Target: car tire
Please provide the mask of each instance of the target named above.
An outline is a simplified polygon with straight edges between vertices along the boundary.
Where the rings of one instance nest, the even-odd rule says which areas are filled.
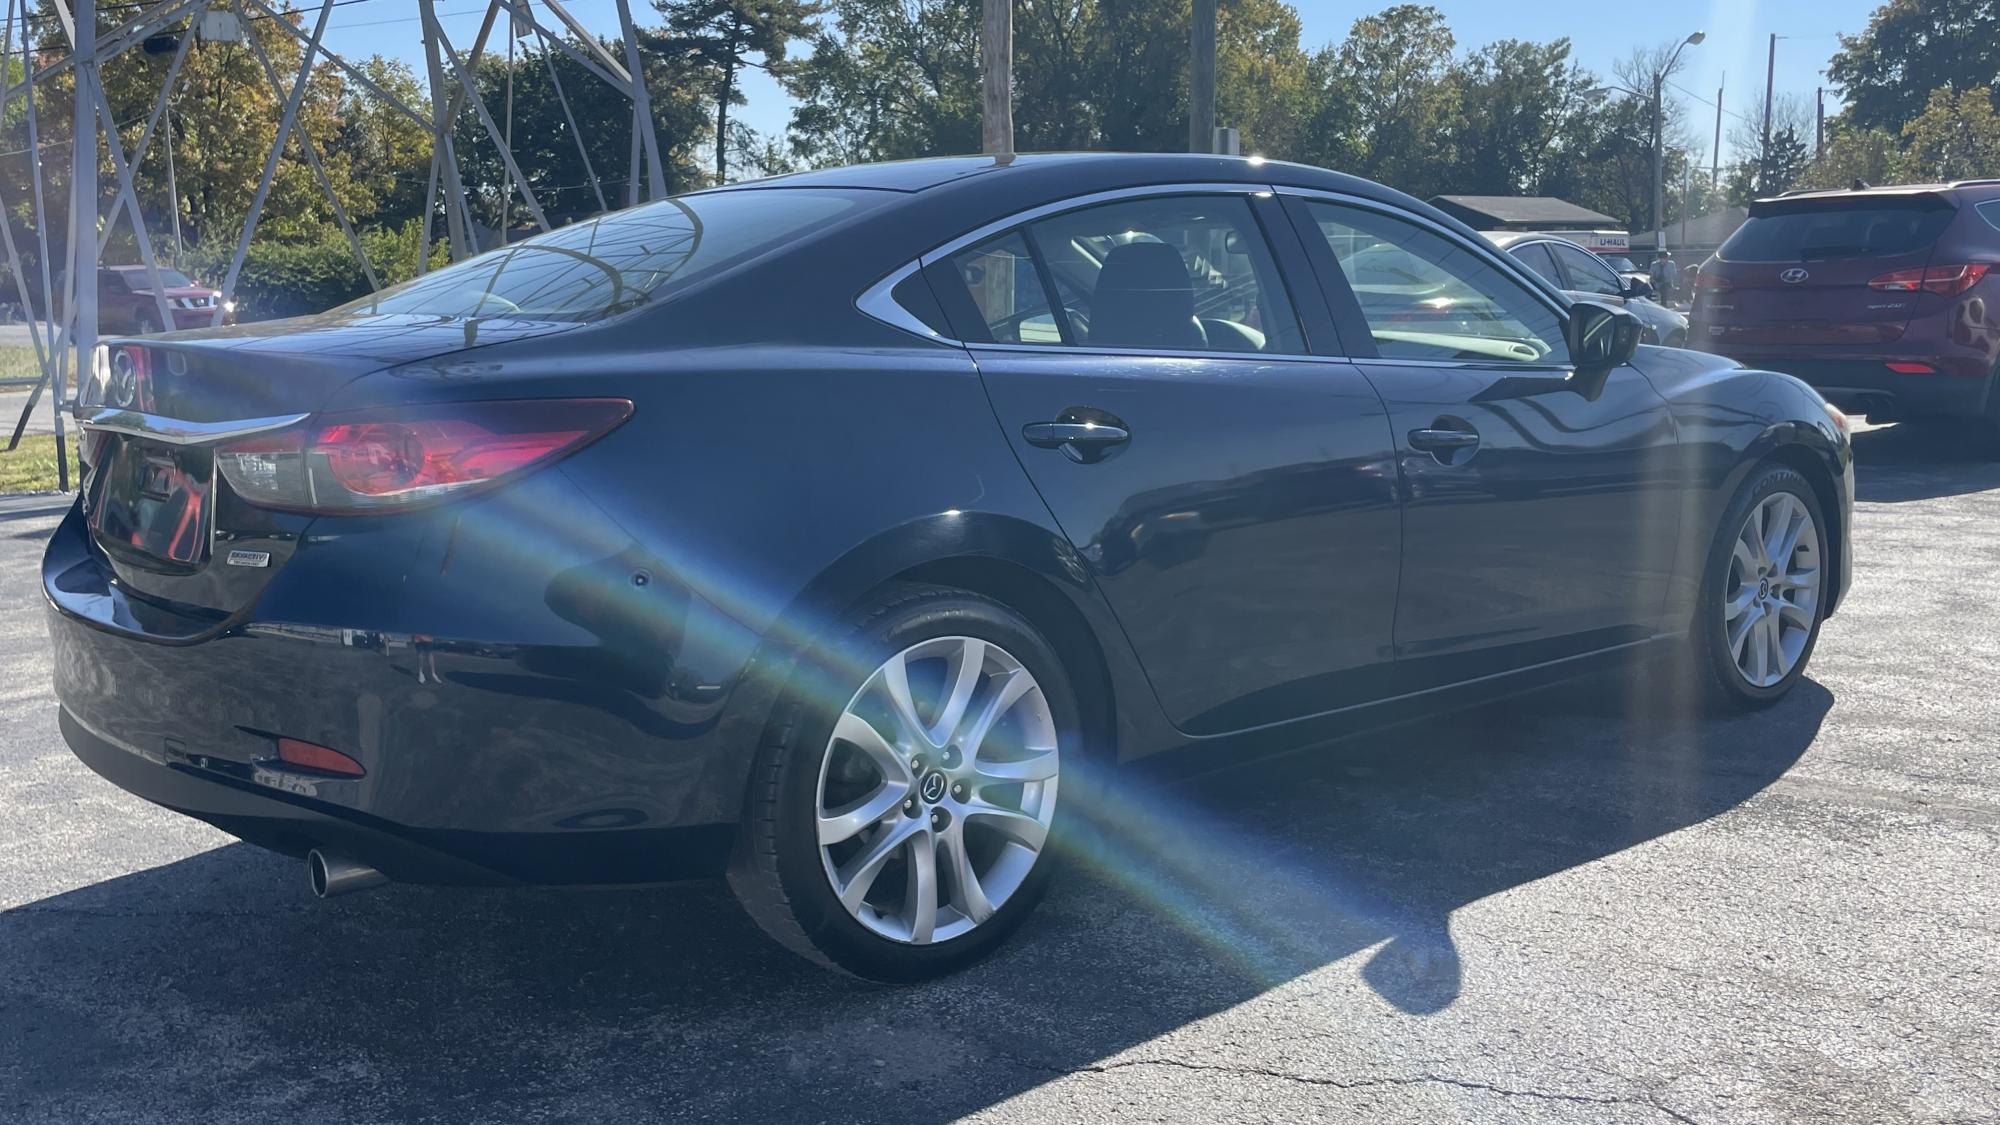
[[[1744,709],[1772,705],[1790,692],[1805,672],[1824,621],[1832,570],[1824,511],[1810,482],[1790,467],[1768,463],[1751,471],[1723,513],[1705,566],[1692,634],[1692,675],[1702,696],[1723,709]],[[1810,588],[1802,582],[1810,574]]]
[[[1055,648],[1025,617],[999,602],[966,590],[899,583],[845,616],[828,647],[801,662],[775,710],[751,776],[728,882],[751,917],[776,941],[817,964],[877,982],[915,982],[955,972],[990,953],[1020,925],[1045,891],[1056,867],[1058,766],[1078,755],[1079,708]],[[975,683],[953,721],[951,689],[969,678]],[[923,867],[930,865],[930,925],[923,925]],[[999,715],[981,737],[972,733],[991,705]],[[895,666],[900,666],[907,710],[897,705]],[[1038,780],[997,784],[992,776],[1015,773]]]

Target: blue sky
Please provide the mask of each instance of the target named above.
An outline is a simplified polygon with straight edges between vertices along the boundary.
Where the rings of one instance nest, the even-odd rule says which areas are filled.
[[[1697,121],[1712,121],[1714,90],[1723,82],[1725,110],[1740,114],[1761,95],[1769,33],[1779,33],[1776,90],[1809,98],[1824,81],[1821,71],[1837,46],[1836,33],[1861,31],[1878,0],[1636,0],[1537,0],[1532,5],[1505,0],[1431,0],[1446,15],[1463,51],[1502,37],[1548,40],[1568,35],[1583,63],[1603,73],[1637,46],[1678,40],[1695,30],[1707,31],[1705,43],[1687,49],[1688,68],[1679,83],[1694,95],[1681,94]],[[422,74],[421,45],[413,4],[407,0],[374,0],[337,7],[329,25],[328,45],[351,56],[382,54],[407,60]],[[1385,4],[1306,0],[1297,4],[1309,49],[1341,38],[1357,16],[1382,9]],[[790,105],[776,86],[757,74],[745,89],[751,102],[741,116],[762,131],[782,130]],[[455,46],[468,47],[486,6],[483,0],[438,0],[439,13]],[[615,0],[568,0],[568,9],[589,27],[609,31],[617,26]],[[643,23],[657,19],[648,0],[631,0],[635,18]]]

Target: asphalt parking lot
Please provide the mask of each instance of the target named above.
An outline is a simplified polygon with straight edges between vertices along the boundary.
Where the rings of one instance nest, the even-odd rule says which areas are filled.
[[[1576,686],[1177,786],[1135,781],[1127,816],[1089,850],[1008,950],[970,973],[920,989],[866,987],[810,968],[764,941],[718,885],[591,893],[390,888],[320,904],[309,897],[302,867],[125,796],[72,760],[57,735],[34,562],[54,519],[48,499],[0,500],[0,1122],[59,1122],[1021,1121],[1734,1122],[2000,1121],[2000,470],[1896,428],[1862,434],[1857,588],[1824,633],[1809,682],[1777,709],[1741,719],[1675,720],[1645,706],[1641,682]]]

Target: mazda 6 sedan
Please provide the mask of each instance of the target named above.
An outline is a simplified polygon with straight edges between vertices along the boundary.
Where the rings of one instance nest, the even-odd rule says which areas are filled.
[[[78,395],[88,478],[43,564],[63,735],[88,766],[135,794],[306,862],[314,890],[330,895],[385,881],[620,885],[724,874],[762,928],[806,958],[871,979],[914,980],[960,967],[1004,941],[1043,895],[1064,846],[1142,757],[1204,749],[1211,764],[1659,654],[1702,706],[1766,705],[1794,687],[1848,582],[1852,475],[1846,421],[1801,381],[1709,355],[1641,346],[1630,314],[1564,294],[1441,212],[1379,185],[1315,168],[1213,156],[1053,155],[934,160],[823,171],[684,195],[555,230],[316,317],[109,342]]]

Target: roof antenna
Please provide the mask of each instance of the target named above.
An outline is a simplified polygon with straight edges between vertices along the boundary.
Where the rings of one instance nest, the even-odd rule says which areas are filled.
[[[1852,182],[1850,190],[1859,191],[1867,190],[1872,186],[1864,179],[1857,177]]]

